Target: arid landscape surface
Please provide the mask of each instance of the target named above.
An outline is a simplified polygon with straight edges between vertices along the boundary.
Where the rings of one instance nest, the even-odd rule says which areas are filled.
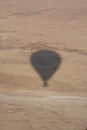
[[[0,130],[64,130],[87,130],[87,0],[31,0],[0,0]],[[44,82],[48,84],[43,86]]]

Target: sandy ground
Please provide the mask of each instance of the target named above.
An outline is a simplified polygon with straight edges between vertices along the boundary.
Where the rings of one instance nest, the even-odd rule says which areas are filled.
[[[71,98],[66,98],[66,99],[62,97],[61,98],[57,97],[52,98],[36,98],[24,96],[9,96],[3,95],[1,96],[0,97],[0,129],[3,130],[43,130],[59,130],[57,129],[66,130],[86,130],[87,126],[87,114],[86,116],[87,110],[87,98],[85,99]]]
[[[87,1],[85,0],[31,0],[0,0],[0,130],[62,130],[86,130],[87,126],[87,100],[84,98],[87,98]],[[43,87],[43,81],[41,77],[37,72],[34,67],[31,63],[31,58],[32,54],[41,50],[52,51],[59,55],[61,59],[60,67],[50,77],[48,81],[48,86]],[[51,98],[55,96],[68,96],[68,98],[64,97],[63,99],[57,98]],[[50,100],[43,98],[50,97]],[[69,98],[70,96],[74,96],[74,98]],[[80,99],[77,98],[80,97]]]

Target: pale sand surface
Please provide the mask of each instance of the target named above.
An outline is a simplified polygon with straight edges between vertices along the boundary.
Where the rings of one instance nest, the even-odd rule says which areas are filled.
[[[82,98],[87,97],[87,0],[26,0],[0,0],[0,130],[62,130],[85,130],[87,127],[87,100],[82,100],[74,99],[70,100],[65,98],[63,100],[57,99],[43,100],[39,101],[33,100],[22,100],[22,99],[31,98],[41,98],[59,96],[73,96]],[[59,68],[51,77],[48,82],[48,86],[46,87],[43,86],[43,82],[41,78],[35,70],[30,62],[31,56],[34,52],[41,50],[50,50],[55,52],[60,55],[62,61]],[[18,96],[22,97],[20,102]],[[14,98],[18,98],[18,100],[14,100]],[[2,98],[1,95],[5,95]],[[9,97],[11,98],[7,98],[6,95]]]
[[[57,129],[64,130],[86,130],[87,126],[87,115],[86,117],[87,110],[87,98],[81,99],[80,96],[78,100],[75,96],[75,98],[67,98],[67,99],[64,97],[58,98],[60,97],[52,98],[53,97],[47,98],[36,98],[24,96],[13,96],[4,95],[0,96],[0,129],[3,130],[43,130],[59,130]]]

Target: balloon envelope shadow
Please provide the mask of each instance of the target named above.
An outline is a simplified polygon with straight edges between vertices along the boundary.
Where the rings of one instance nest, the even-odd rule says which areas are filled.
[[[35,69],[41,77],[44,82],[44,86],[47,86],[48,85],[47,82],[56,71],[60,66],[61,62],[61,58],[60,55],[53,51],[47,50],[42,50],[34,52],[31,56],[31,63]]]

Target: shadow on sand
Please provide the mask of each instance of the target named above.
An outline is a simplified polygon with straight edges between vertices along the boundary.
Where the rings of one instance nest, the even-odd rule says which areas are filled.
[[[42,50],[34,52],[31,56],[31,63],[34,68],[38,73],[44,82],[44,85],[42,86],[48,86],[48,83],[47,82],[57,70],[60,66],[61,62],[61,59],[60,55],[53,51],[47,50]]]

